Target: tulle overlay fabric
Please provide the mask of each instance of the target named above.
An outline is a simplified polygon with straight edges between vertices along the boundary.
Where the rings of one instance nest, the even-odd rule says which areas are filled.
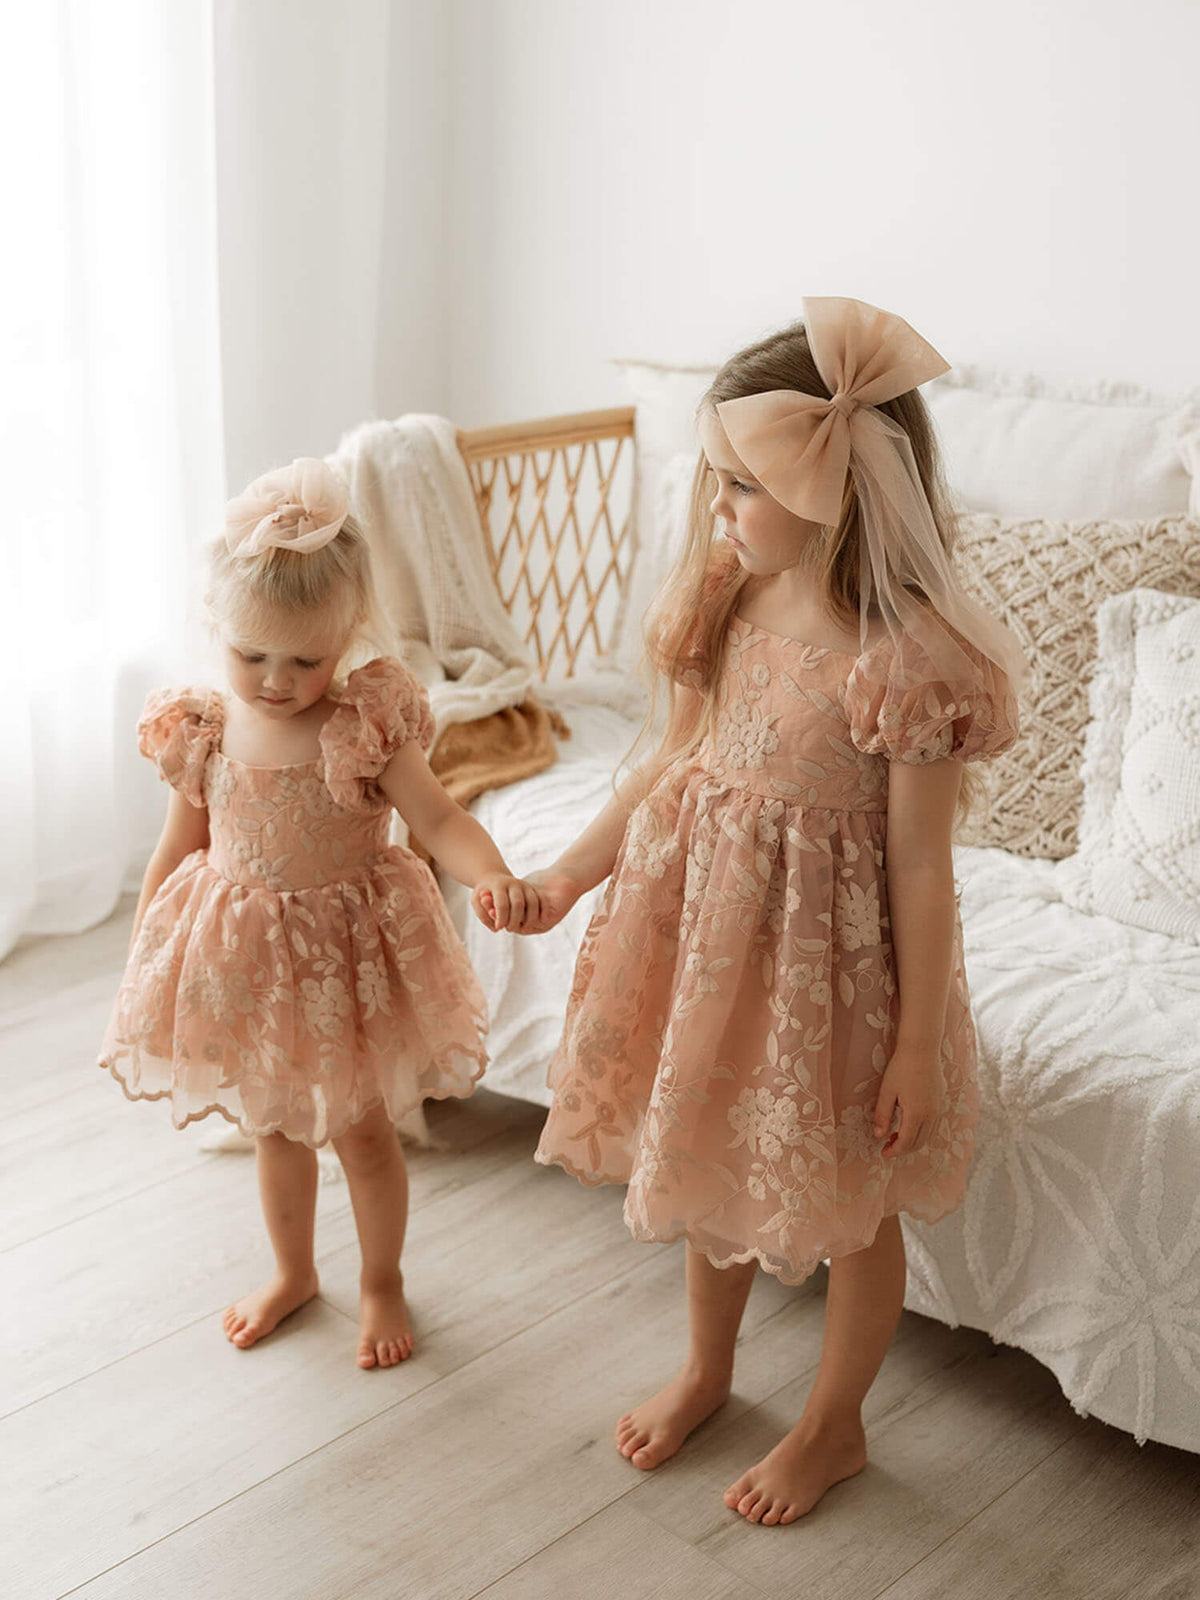
[[[929,1221],[956,1207],[964,1189],[977,1115],[975,1040],[957,925],[942,1056],[947,1086],[947,1106],[923,1152],[884,1159],[871,1128],[876,1092],[894,1040],[897,1008],[885,875],[888,762],[996,756],[1017,734],[1004,680],[965,645],[971,680],[951,685],[918,682],[921,662],[886,647],[859,659],[785,638],[732,618],[714,733],[693,757],[672,766],[632,814],[606,893],[580,949],[562,1041],[549,1070],[554,1099],[536,1156],[592,1183],[627,1183],[626,1222],[640,1240],[686,1238],[718,1265],[754,1259],[786,1282],[799,1282],[825,1257],[849,1253],[871,1242],[882,1216],[902,1210]],[[884,707],[908,706],[912,720],[879,715]]]
[[[176,1126],[217,1111],[255,1135],[278,1131],[314,1147],[338,1136],[380,1101],[395,1118],[426,1097],[467,1096],[485,1067],[486,1003],[429,868],[409,850],[388,845],[390,807],[374,782],[396,748],[412,737],[427,746],[433,734],[427,699],[418,681],[400,663],[384,658],[351,675],[339,707],[322,730],[320,759],[284,768],[251,768],[222,755],[223,703],[214,692],[189,690],[151,696],[139,729],[141,746],[167,780],[209,813],[210,846],[187,857],[161,887],[144,917],[110,1020],[101,1058],[132,1098],[169,1098]]]

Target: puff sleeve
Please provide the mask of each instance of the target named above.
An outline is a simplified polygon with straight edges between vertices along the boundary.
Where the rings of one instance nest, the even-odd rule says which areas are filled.
[[[952,758],[968,761],[993,759],[1013,745],[1020,727],[1016,696],[1004,671],[970,643],[948,629],[937,666],[923,645],[907,638],[896,644],[889,636],[858,658],[845,688],[852,743],[863,752],[914,765]]]
[[[434,722],[426,689],[408,668],[395,658],[379,657],[350,674],[337,709],[324,724],[320,735],[326,784],[337,803],[360,810],[378,805],[381,797],[376,781],[398,748],[415,739],[426,752],[433,742]]]
[[[137,727],[138,743],[141,754],[154,761],[161,777],[199,809],[205,805],[203,786],[204,771],[209,755],[220,746],[224,725],[224,705],[216,691],[199,688],[186,688],[179,690],[158,690],[149,695]]]

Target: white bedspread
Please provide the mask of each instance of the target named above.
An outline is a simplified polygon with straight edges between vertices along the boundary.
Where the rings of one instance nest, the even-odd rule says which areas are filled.
[[[1074,1406],[1132,1432],[1200,1452],[1200,948],[1070,909],[1057,896],[1054,863],[1015,858],[1002,851],[961,849],[957,854],[970,985],[979,1036],[982,1104],[978,1150],[966,1198],[958,1212],[932,1227],[904,1222],[910,1253],[908,1306],[951,1324],[965,1323],[1030,1352],[1054,1371]],[[490,1088],[546,1105],[545,1069],[558,1038],[576,950],[601,889],[585,898],[559,928],[534,940],[492,936],[469,915],[467,891],[447,882],[447,900],[486,990],[492,1018]],[[568,713],[576,737],[560,746],[560,763],[536,777],[484,796],[471,808],[499,841],[516,873],[545,864],[587,823],[611,793],[611,775],[638,726],[614,710],[589,705]]]

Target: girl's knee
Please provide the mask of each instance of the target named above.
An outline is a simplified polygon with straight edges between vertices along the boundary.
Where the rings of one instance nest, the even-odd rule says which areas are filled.
[[[337,1152],[344,1165],[360,1169],[372,1170],[391,1162],[399,1152],[398,1136],[390,1118],[382,1108],[377,1107],[334,1141]]]

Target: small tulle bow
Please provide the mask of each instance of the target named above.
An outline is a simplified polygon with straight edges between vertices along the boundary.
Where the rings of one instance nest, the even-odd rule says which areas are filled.
[[[349,510],[349,495],[345,483],[319,458],[298,458],[286,467],[272,470],[258,478],[226,506],[225,538],[228,549],[243,558],[255,555],[272,546],[308,554],[330,542],[341,529]]]

